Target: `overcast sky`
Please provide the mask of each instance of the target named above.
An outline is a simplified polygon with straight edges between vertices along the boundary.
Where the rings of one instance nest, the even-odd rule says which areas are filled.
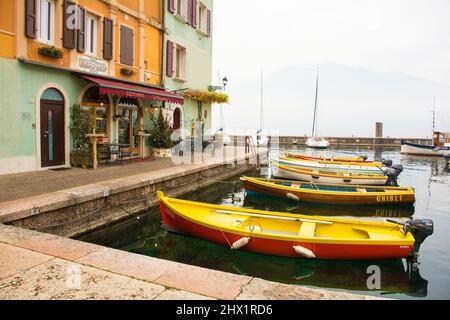
[[[247,81],[258,82],[260,72],[262,68],[267,76],[285,67],[292,66],[307,68],[324,63],[333,63],[364,68],[378,72],[390,72],[394,71],[450,85],[450,0],[444,0],[298,0],[214,0],[214,67],[213,82],[217,82],[218,71],[229,78],[229,91],[241,96]],[[233,122],[233,108],[239,107],[240,100],[232,99],[232,107],[225,111],[227,122]],[[253,109],[260,102],[256,100]]]

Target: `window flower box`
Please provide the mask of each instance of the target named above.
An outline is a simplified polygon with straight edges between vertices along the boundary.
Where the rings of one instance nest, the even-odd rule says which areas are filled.
[[[122,68],[121,70],[120,68],[120,73],[125,76],[132,76],[136,73],[131,69],[127,68]]]
[[[45,46],[38,49],[38,52],[40,55],[56,59],[60,59],[63,58],[64,54],[63,51],[54,47],[49,47]]]

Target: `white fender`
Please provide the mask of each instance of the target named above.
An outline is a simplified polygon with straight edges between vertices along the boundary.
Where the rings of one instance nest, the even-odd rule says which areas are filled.
[[[300,200],[301,199],[297,196],[291,193],[287,193],[287,195],[286,195],[289,199],[299,202]]]
[[[231,248],[233,250],[238,250],[244,247],[249,244],[249,243],[251,239],[249,237],[245,237],[233,243],[233,244]]]
[[[294,246],[293,248],[296,253],[304,257],[309,259],[313,259],[316,258],[315,254],[310,250],[301,246]]]

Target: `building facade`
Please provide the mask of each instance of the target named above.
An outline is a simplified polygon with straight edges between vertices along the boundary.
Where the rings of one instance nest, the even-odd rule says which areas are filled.
[[[168,4],[161,0],[1,0],[0,8],[0,174],[4,174],[58,168],[71,166],[71,154],[77,147],[70,129],[73,124],[73,107],[78,106],[87,114],[94,134],[102,134],[105,141],[123,144],[141,145],[136,150],[144,150],[149,141],[144,138],[151,125],[150,119],[158,107],[164,106],[174,110],[179,106],[179,115],[191,114],[183,110],[184,99],[179,95],[170,91],[189,85],[208,86],[206,76],[203,82],[189,76],[197,65],[188,63],[188,82],[179,82],[172,77],[166,77],[166,54],[164,19]],[[191,52],[191,46],[183,36],[177,37],[174,33],[184,30],[182,25],[176,25],[169,15],[168,22],[173,23],[171,36]],[[192,50],[192,56],[198,54]]]
[[[165,27],[164,48],[164,61],[165,71],[163,75],[165,86],[172,91],[181,92],[186,89],[201,90],[207,90],[212,82],[212,24],[213,0],[165,0],[165,8],[164,23]],[[196,101],[186,100],[183,107],[175,106],[171,107],[174,123],[174,128],[180,128],[185,136],[195,136],[194,126],[196,121],[201,121],[206,133],[211,127],[211,105],[203,105],[200,115]]]

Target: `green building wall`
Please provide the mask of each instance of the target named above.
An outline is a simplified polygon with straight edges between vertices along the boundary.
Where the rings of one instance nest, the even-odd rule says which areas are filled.
[[[171,78],[164,71],[165,81],[165,87],[169,90],[195,89],[208,90],[212,80],[212,48],[213,42],[212,37],[207,37],[202,35],[195,29],[186,23],[182,22],[169,11],[167,0],[165,0],[165,25],[166,33],[164,47],[164,67],[166,63],[167,56],[166,52],[167,48],[167,40],[174,42],[186,48],[187,55],[186,62],[186,81],[184,82]],[[183,108],[183,119],[185,131],[190,135],[192,123],[198,118],[198,111],[197,102],[186,100]],[[212,115],[211,104],[203,105],[203,113],[206,109],[208,116],[205,120],[205,132],[211,129]],[[209,8],[213,13],[213,0],[202,0],[201,2]]]

